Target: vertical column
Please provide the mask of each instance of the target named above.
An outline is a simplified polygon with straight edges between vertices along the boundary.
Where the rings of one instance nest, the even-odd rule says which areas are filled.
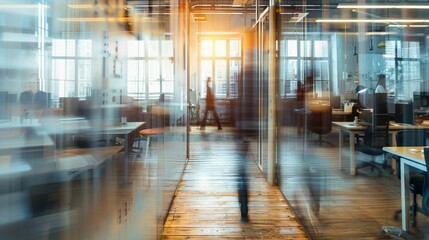
[[[276,90],[277,86],[276,71],[276,9],[274,0],[270,0],[269,19],[269,71],[268,96],[269,100],[268,105],[268,163],[267,171],[268,181],[272,186],[275,182],[275,178],[276,148],[276,137],[277,133],[276,114],[276,105],[277,97]]]

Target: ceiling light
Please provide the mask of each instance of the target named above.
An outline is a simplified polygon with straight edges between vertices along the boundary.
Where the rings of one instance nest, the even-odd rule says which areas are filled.
[[[364,4],[360,5],[352,4],[340,4],[336,7],[338,8],[351,9],[429,9],[429,5],[425,5],[405,4]]]
[[[95,22],[93,23],[102,22],[137,22],[135,21],[144,22],[160,22],[160,20],[155,18],[155,19],[148,17],[141,17],[137,18],[127,17],[90,17],[84,18],[86,17],[81,18],[77,17],[78,18],[57,18],[58,21],[65,22]]]
[[[303,13],[297,13],[296,16],[291,17],[290,22],[297,22],[297,23],[302,21],[309,13],[307,12]]]
[[[36,9],[40,7],[45,8],[49,8],[49,6],[48,5],[40,4],[17,4],[11,5],[1,4],[0,7],[0,9]]]
[[[416,28],[422,28],[429,27],[429,25],[403,25],[395,24],[391,24],[387,26],[390,27],[403,28],[407,27]]]
[[[207,22],[207,16],[203,14],[194,14],[193,17],[194,22]]]
[[[398,33],[394,32],[366,32],[365,34],[370,36],[373,35],[383,35],[381,36],[388,35],[394,35]]]
[[[88,4],[69,4],[68,7],[74,9],[102,9],[108,6],[104,5]],[[131,9],[134,7],[130,5],[117,5],[118,8]]]
[[[428,23],[429,21],[428,19],[317,19],[316,22],[323,23]]]
[[[233,6],[242,6],[249,5],[253,4],[253,0],[234,0],[233,2]]]

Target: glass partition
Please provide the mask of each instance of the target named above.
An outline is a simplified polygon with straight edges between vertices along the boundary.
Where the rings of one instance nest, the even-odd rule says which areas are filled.
[[[279,87],[278,158],[278,181],[283,192],[310,235],[315,239],[360,239],[385,236],[381,231],[384,226],[390,226],[401,232],[402,224],[399,211],[401,207],[401,194],[398,159],[389,154],[373,156],[355,149],[360,140],[356,130],[350,130],[355,116],[358,120],[358,125],[368,123],[365,112],[380,107],[378,98],[371,98],[373,102],[364,107],[358,105],[365,89],[368,99],[376,93],[378,85],[383,85],[385,92],[383,103],[391,122],[395,127],[395,117],[403,113],[395,106],[402,102],[414,102],[414,119],[420,121],[427,118],[426,108],[419,105],[420,94],[428,88],[427,77],[427,25],[422,20],[428,12],[427,7],[416,1],[406,2],[364,1],[350,2],[328,1],[321,5],[299,5],[298,1],[279,1],[277,18],[278,30],[278,51],[277,55]],[[429,220],[424,214],[417,213],[417,227],[409,229],[409,233],[417,239],[427,238],[424,228]],[[397,146],[395,131],[391,126],[389,146]],[[330,114],[320,115],[317,111],[324,106],[332,106]],[[417,204],[421,204],[421,196],[417,195]],[[413,128],[419,128],[418,122],[414,122]]]
[[[178,14],[178,5],[168,3],[149,12],[142,10],[140,4],[134,1],[96,1],[2,0],[0,4],[0,62],[0,94],[1,98],[0,123],[1,138],[0,143],[0,203],[0,235],[6,239],[48,238],[57,239],[134,239],[138,236],[150,239],[159,239],[171,203],[186,163],[186,84],[183,46],[178,46],[180,33],[184,31],[184,26],[178,24],[187,16]]]

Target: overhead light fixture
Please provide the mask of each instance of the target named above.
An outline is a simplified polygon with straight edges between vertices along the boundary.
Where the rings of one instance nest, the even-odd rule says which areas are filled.
[[[369,45],[369,51],[372,51],[373,49],[373,40],[371,37]]]
[[[72,9],[102,9],[109,6],[106,5],[94,4],[68,4],[68,7]],[[116,6],[125,9],[131,9],[134,7],[131,5],[118,5]]]
[[[193,17],[194,22],[207,22],[207,16],[203,14],[194,14]]]
[[[377,48],[381,48],[381,49],[386,47],[386,42],[384,41],[382,41],[377,44]]]
[[[253,4],[253,0],[234,0],[233,2],[233,6],[242,6],[249,5]]]
[[[44,8],[49,8],[49,6],[44,4],[0,4],[0,9],[38,9],[39,7]]]
[[[200,35],[238,35],[241,33],[237,32],[198,32],[195,34]]]
[[[291,17],[289,21],[290,22],[295,22],[297,23],[302,21],[309,13],[307,12],[303,13],[296,13],[293,15],[297,15],[292,17]]]
[[[380,35],[382,36],[387,35],[395,35],[398,33],[396,32],[366,32],[365,34],[369,36]]]
[[[408,27],[415,28],[422,28],[429,27],[429,25],[403,25],[395,24],[391,24],[387,26],[389,27],[404,28]]]
[[[129,17],[90,17],[84,18],[86,17],[81,18],[77,17],[78,18],[57,18],[58,21],[65,22],[91,22],[95,23],[112,22],[139,22],[160,22],[160,20],[156,18],[144,17],[135,18]]]
[[[363,5],[355,4],[338,4],[337,8],[346,9],[429,9],[429,5],[425,5],[407,4],[361,4]]]
[[[429,21],[428,19],[317,19],[316,22],[323,23],[428,23]]]
[[[101,7],[95,4],[69,4],[68,7],[74,9],[88,9],[101,8]]]

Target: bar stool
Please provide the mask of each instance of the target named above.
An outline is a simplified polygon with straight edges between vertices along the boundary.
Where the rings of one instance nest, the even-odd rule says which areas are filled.
[[[150,142],[150,138],[153,136],[160,134],[164,132],[164,128],[147,128],[149,129],[144,129],[140,131],[139,130],[140,139],[138,140],[139,142],[139,148],[140,146],[140,142],[141,140],[145,140],[146,141],[145,156],[145,160],[149,159],[148,158],[148,153]]]

